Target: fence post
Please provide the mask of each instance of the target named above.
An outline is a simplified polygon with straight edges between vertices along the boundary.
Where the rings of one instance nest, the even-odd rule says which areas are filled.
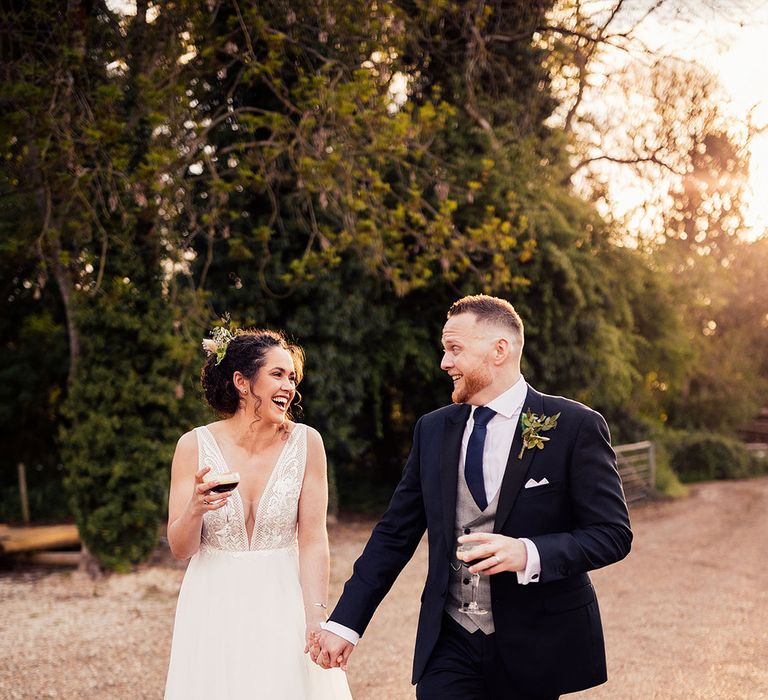
[[[650,442],[649,449],[649,486],[652,491],[656,488],[655,484],[656,478],[656,467],[655,446],[655,442]]]
[[[30,516],[28,494],[26,476],[26,469],[24,463],[18,463],[17,467],[22,514],[22,518],[25,525],[29,525],[30,521]]]

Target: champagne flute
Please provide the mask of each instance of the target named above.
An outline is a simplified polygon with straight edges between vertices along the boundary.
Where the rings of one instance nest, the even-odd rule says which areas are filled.
[[[458,609],[459,612],[468,614],[483,615],[489,612],[487,609],[481,607],[477,601],[477,596],[480,579],[480,573],[474,573],[469,575],[471,576],[471,594],[470,601],[465,601],[463,595],[461,605]],[[479,543],[464,543],[457,546],[457,554],[469,552],[479,546]],[[461,562],[467,569],[482,560],[475,560],[468,562]]]
[[[205,475],[204,481],[219,481],[217,485],[209,490],[214,493],[224,493],[232,491],[239,485],[240,480],[240,476],[238,472],[226,472],[228,473],[214,474],[210,473]],[[225,522],[224,526],[215,533],[219,536],[225,537],[229,535],[230,531],[230,525],[229,521],[231,504],[227,501],[226,505],[224,506]]]

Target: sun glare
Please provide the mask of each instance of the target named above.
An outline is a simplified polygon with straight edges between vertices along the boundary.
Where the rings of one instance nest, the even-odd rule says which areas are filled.
[[[744,211],[747,228],[743,235],[751,241],[768,233],[768,71],[764,70],[766,50],[768,43],[768,3],[756,2],[741,5],[741,16],[720,21],[710,12],[687,14],[683,19],[665,18],[663,14],[653,14],[640,27],[639,38],[658,55],[675,56],[697,62],[718,78],[728,101],[723,106],[724,113],[732,115],[734,128],[745,132],[745,125],[749,123],[752,134],[750,145],[750,171]],[[619,215],[629,212],[642,203],[643,193],[627,180],[613,194],[613,213]],[[634,221],[641,228],[652,223]],[[625,58],[617,54],[618,62]]]
[[[752,138],[750,152],[749,200],[746,204],[746,220],[750,229],[747,234],[751,240],[765,235],[768,228],[768,143],[768,74],[764,69],[766,45],[768,45],[768,11],[758,12],[748,25],[739,28],[727,49],[721,52],[713,52],[702,57],[701,61],[718,75],[725,89],[731,97],[734,117],[743,121],[747,116],[758,133]]]
[[[750,230],[746,234],[751,240],[765,235],[768,228],[768,144],[768,73],[764,70],[766,45],[768,45],[768,10],[764,7],[754,11],[748,21],[726,32],[726,42],[705,43],[694,57],[717,75],[732,101],[730,107],[736,119],[743,121],[748,118],[758,133],[752,137],[750,152],[749,194],[746,204],[746,220]]]
[[[751,151],[751,161],[749,182],[750,186],[749,202],[747,208],[747,222],[750,228],[749,237],[753,239],[765,235],[768,230],[768,131],[765,131],[758,136],[754,138]]]

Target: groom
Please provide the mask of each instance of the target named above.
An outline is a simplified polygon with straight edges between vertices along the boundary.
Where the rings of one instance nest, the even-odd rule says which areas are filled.
[[[602,628],[596,596],[586,572],[620,560],[629,553],[632,537],[627,510],[606,423],[598,413],[575,401],[539,393],[527,384],[520,373],[524,326],[514,308],[506,300],[478,294],[453,303],[442,333],[443,353],[441,367],[453,379],[453,404],[423,416],[416,424],[412,449],[401,480],[381,521],[377,524],[311,654],[319,666],[344,666],[382,599],[413,554],[426,528],[429,546],[429,567],[421,603],[412,676],[418,700],[546,700],[602,683],[607,679]],[[481,573],[476,599],[484,614],[467,613],[474,572]],[[522,431],[521,415],[531,412],[545,426]],[[457,543],[475,544],[472,554],[457,554]]]

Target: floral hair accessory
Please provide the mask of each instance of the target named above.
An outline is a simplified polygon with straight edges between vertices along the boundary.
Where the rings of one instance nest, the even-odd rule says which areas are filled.
[[[216,355],[216,365],[219,365],[224,358],[229,344],[236,336],[236,332],[231,331],[231,325],[229,314],[226,314],[222,319],[223,325],[216,327],[210,332],[211,338],[202,340],[202,347],[209,356]]]

